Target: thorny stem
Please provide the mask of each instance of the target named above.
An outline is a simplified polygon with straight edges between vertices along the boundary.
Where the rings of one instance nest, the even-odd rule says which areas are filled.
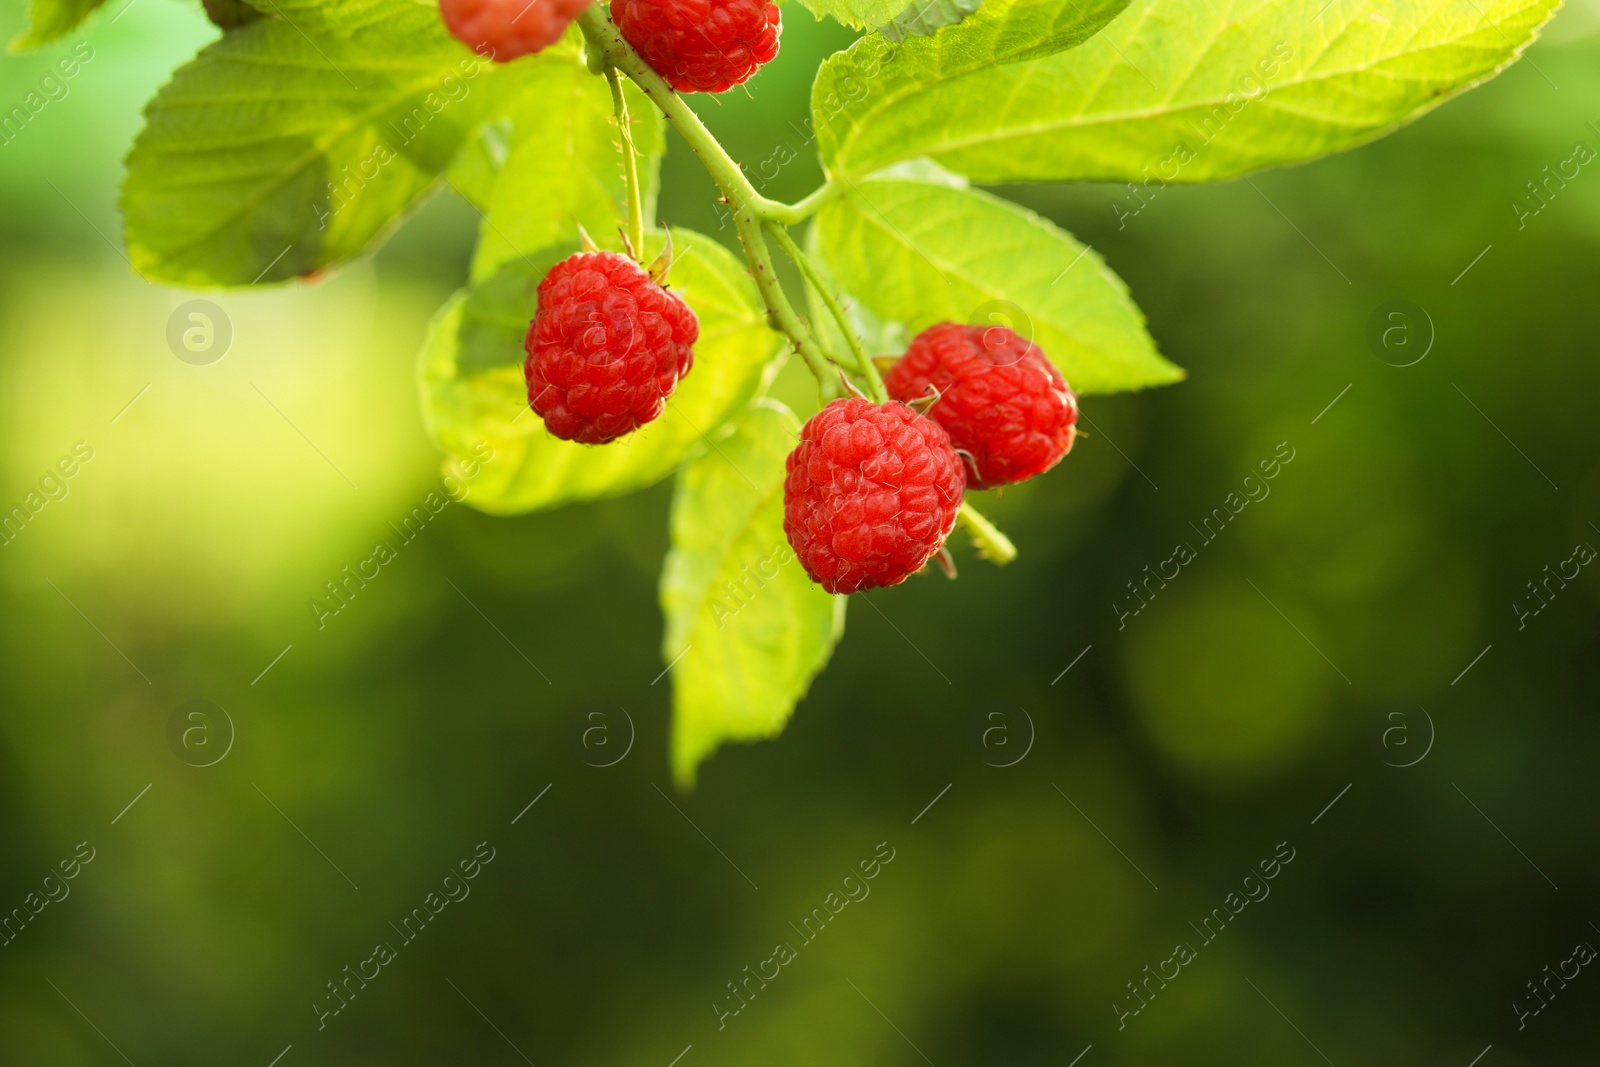
[[[981,514],[967,499],[963,499],[957,521],[966,528],[983,556],[998,565],[1003,566],[1016,558],[1017,550],[1008,537]]]
[[[800,205],[786,205],[760,196],[739,167],[685,102],[624,40],[602,4],[591,4],[577,19],[589,46],[591,67],[597,56],[606,69],[624,72],[654,102],[692,148],[727,199],[755,281],[773,326],[787,335],[826,393],[831,384],[826,358],[804,322],[798,317],[777,279],[761,227],[766,220],[790,225],[803,220],[825,200],[826,186]]]
[[[781,225],[769,222],[766,228],[785,253],[795,264],[818,294],[838,325],[850,349],[859,372],[867,379],[869,396],[877,403],[886,403],[888,396],[877,367],[865,353],[849,319],[832,290],[815,266]]]
[[[830,384],[827,360],[807,328],[793,309],[777,278],[763,234],[760,221],[749,211],[741,211],[735,217],[736,227],[745,246],[757,288],[768,308],[772,325],[787,335],[823,389],[827,390]]]
[[[621,138],[625,181],[628,199],[628,230],[629,242],[635,256],[643,257],[645,224],[643,216],[642,193],[638,170],[637,153],[631,132],[631,120],[623,87],[614,67],[608,64],[604,70],[611,90],[615,114]]]
[[[700,159],[737,214],[746,210],[762,221],[773,221],[788,225],[800,223],[837,192],[830,182],[797,204],[790,205],[761,196],[740,168],[683,100],[637,53],[621,36],[604,5],[596,3],[589,6],[577,19],[593,54],[598,52],[605,64],[627,75],[661,110]]]

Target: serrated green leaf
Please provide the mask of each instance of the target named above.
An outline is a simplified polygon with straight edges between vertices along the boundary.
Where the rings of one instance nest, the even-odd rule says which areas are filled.
[[[843,24],[858,30],[888,22],[905,6],[902,0],[801,0],[802,4],[818,18],[831,17]]]
[[[262,0],[262,9],[281,13],[230,31],[177,71],[146,109],[146,123],[131,153],[121,199],[128,252],[136,269],[151,279],[192,287],[248,284],[289,279],[363,253],[426,195],[496,96],[534,66],[575,66],[575,50],[562,47],[520,62],[511,78],[449,37],[434,6],[407,0],[353,0],[316,4],[286,0]]]
[[[243,0],[201,0],[207,16],[214,25],[224,29],[233,29],[265,17],[260,10]]]
[[[818,144],[830,169],[851,174],[868,174],[904,159],[926,156],[981,183],[1036,180],[1212,181],[1350,148],[1421,115],[1454,94],[1493,75],[1522,53],[1561,0],[1277,0],[1242,4],[1234,0],[1140,0],[1080,49],[1024,64],[991,68],[963,81],[931,84],[914,96],[868,94],[861,104],[835,116],[818,115]]]
[[[454,296],[436,316],[423,347],[420,370],[425,420],[436,441],[449,454],[445,471],[455,474],[482,441],[493,449],[494,460],[472,479],[467,503],[492,514],[516,514],[625,493],[650,485],[669,474],[756,393],[778,348],[779,336],[768,327],[753,284],[737,259],[713,239],[677,227],[671,231],[677,257],[668,282],[697,315],[700,328],[694,365],[658,420],[618,441],[602,446],[582,446],[551,437],[527,405],[522,342],[537,306],[536,289],[548,266],[572,249],[558,247],[508,261],[494,277]],[[647,241],[651,255],[662,247],[659,234]]]
[[[472,266],[473,279],[489,277],[508,259],[559,241],[574,240],[580,223],[599,241],[609,242],[618,224],[617,207],[625,195],[618,134],[607,80],[592,74],[579,62],[546,65],[526,73],[514,104],[503,115],[510,126],[505,158],[484,206],[486,212]],[[653,215],[666,136],[660,111],[629,82],[624,85],[629,105],[647,218]]]
[[[921,122],[929,122],[923,102],[937,91],[939,98],[981,110],[997,103],[983,91],[984,78],[992,69],[1073,48],[1100,30],[1126,6],[1129,0],[987,0],[974,15],[953,26],[945,26],[931,36],[916,36],[894,46],[872,33],[823,63],[813,84],[811,106],[819,150],[830,171],[861,175],[924,152],[914,150],[866,169],[856,165],[856,140],[865,138],[868,146],[896,145]]]
[[[104,4],[105,0],[31,0],[28,10],[28,27],[9,42],[8,50],[14,53],[35,48],[64,36],[81,24],[91,14]]]
[[[856,29],[870,28],[883,33],[890,41],[903,41],[907,36],[932,34],[939,27],[957,23],[977,10],[983,0],[802,0],[803,4],[819,19],[830,16],[837,21]]]
[[[900,43],[913,36],[930,36],[943,27],[958,24],[976,12],[983,0],[913,0],[906,7],[886,23],[876,25],[877,32],[890,42]]]
[[[667,624],[662,649],[673,678],[672,766],[679,786],[692,786],[698,765],[725,741],[767,739],[780,733],[842,634],[846,597],[827,594],[804,573],[782,529],[785,459],[797,442],[799,421],[783,406],[769,400],[752,403],[731,421],[727,433],[680,473],[671,512],[671,544],[661,576],[660,597]]]
[[[1184,373],[1159,355],[1125,286],[1096,253],[1041,217],[988,194],[932,183],[884,178],[851,183],[847,193],[821,210],[816,243],[833,277],[879,318],[901,321],[911,334],[939,321],[1005,325],[1036,341],[1078,393],[1114,392],[1172,383]]]

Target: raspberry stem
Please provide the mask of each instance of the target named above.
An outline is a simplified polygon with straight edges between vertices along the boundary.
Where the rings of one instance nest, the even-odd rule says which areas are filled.
[[[624,40],[603,2],[590,4],[576,19],[588,45],[591,70],[598,62],[611,78],[618,71],[628,76],[658,107],[699,158],[728,201],[754,279],[774,326],[788,337],[817,380],[826,400],[835,384],[827,368],[829,362],[808,327],[794,309],[777,278],[763,232],[764,223],[778,227],[800,223],[836,193],[830,182],[797,204],[788,205],[761,196],[705,125],[674,89]],[[635,169],[630,187],[630,202],[637,196],[636,164],[629,161]],[[613,92],[620,95],[620,87],[613,80]]]
[[[627,75],[654,102],[691,147],[736,211],[747,209],[760,221],[772,221],[792,226],[806,219],[839,191],[831,181],[793,206],[761,196],[695,113],[655,70],[651,68],[623,37],[611,19],[605,3],[591,3],[576,19],[593,53],[598,53],[605,64]]]
[[[746,208],[735,215],[735,224],[745,248],[752,276],[776,327],[788,337],[817,380],[824,394],[824,400],[828,399],[831,382],[827,366],[828,361],[809,330],[792,307],[776,275],[769,250],[764,240],[761,221]]]
[[[865,353],[851,323],[835,295],[809,258],[781,225],[768,221],[766,228],[821,298],[842,332],[854,358],[858,373],[866,378],[869,396],[877,403],[887,403],[888,396],[878,368]]]
[[[637,153],[632,136],[631,123],[626,98],[615,68],[607,63],[604,72],[611,90],[616,120],[620,133],[625,183],[628,199],[628,233],[634,256],[644,256],[644,224],[641,185],[638,172]]]
[[[968,499],[964,498],[958,514],[958,522],[967,529],[979,551],[987,559],[1000,566],[1007,564],[1016,558],[1017,550],[1009,538],[977,510]]]

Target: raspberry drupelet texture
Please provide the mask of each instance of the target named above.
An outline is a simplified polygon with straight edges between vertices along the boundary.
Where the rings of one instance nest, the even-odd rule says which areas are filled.
[[[660,286],[635,261],[613,252],[574,254],[551,269],[538,287],[538,308],[524,343],[528,355],[524,367],[530,405],[555,437],[587,444],[607,443],[659,417],[677,385],[692,366],[692,346],[698,338],[698,320],[681,298]]]
[[[955,447],[969,456],[968,485],[980,489],[1017,482],[1049,470],[1072,447],[1078,410],[1076,397],[1040,348],[1003,326],[981,327],[947,322],[934,325],[920,333],[885,377],[885,385],[893,397],[908,402],[938,393],[939,399],[926,413],[948,431]]]
[[[478,53],[499,62],[508,62],[520,56],[542,50],[561,38],[571,21],[589,5],[589,0],[440,0],[441,15],[450,33]]]
[[[610,12],[621,33],[653,69],[679,92],[722,92],[751,78],[760,66],[772,60],[778,52],[782,21],[777,4],[766,0],[611,0]]]
[[[786,536],[809,576],[833,594],[897,584],[922,567],[939,550],[955,524],[962,499],[964,476],[961,462],[943,428],[897,401],[878,405],[856,397],[832,401],[803,425],[799,444],[788,458],[784,492]]]

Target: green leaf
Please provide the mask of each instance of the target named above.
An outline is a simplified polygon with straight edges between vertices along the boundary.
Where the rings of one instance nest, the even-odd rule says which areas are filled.
[[[424,197],[497,95],[533,66],[576,66],[574,49],[561,47],[521,62],[512,78],[458,44],[444,29],[435,6],[408,0],[351,0],[314,4],[301,0],[259,0],[263,10],[280,14],[230,31],[181,68],[146,108],[146,123],[130,155],[121,199],[129,257],[138,271],[154,280],[194,287],[276,281],[307,273],[365,252]]]
[[[912,36],[931,36],[941,27],[958,24],[978,10],[983,0],[914,0],[889,22],[877,26],[877,31],[889,42],[900,43]]]
[[[581,249],[575,243],[553,245],[510,261],[496,274],[477,283],[467,290],[456,340],[455,370],[458,375],[468,376],[505,367],[512,362],[520,369],[524,355],[523,343],[537,305],[537,287],[550,268]]]
[[[858,162],[892,154],[923,127],[937,122],[940,112],[933,112],[929,101],[937,99],[940,110],[956,106],[981,114],[999,103],[988,94],[985,80],[996,68],[1076,47],[1102,28],[1126,6],[1129,0],[987,0],[973,16],[928,36],[916,36],[894,47],[877,34],[868,35],[823,63],[813,85],[811,105],[819,150],[830,172],[861,175],[925,153],[919,148],[863,166]]]
[[[673,676],[672,766],[680,787],[692,786],[697,766],[725,741],[767,739],[780,733],[814,677],[826,663],[843,630],[846,597],[830,595],[809,579],[793,553],[783,529],[783,486],[786,458],[797,442],[799,422],[784,406],[766,399],[746,407],[713,446],[680,472],[671,512],[671,545],[662,572],[660,597],[667,624],[662,649]]]
[[[11,40],[7,49],[14,53],[32,49],[64,36],[78,26],[106,0],[31,0],[28,10],[29,17],[28,28]]]
[[[934,84],[912,97],[881,97],[869,91],[861,104],[835,116],[818,115],[819,145],[831,170],[860,175],[924,155],[981,183],[1032,180],[1212,181],[1351,148],[1421,115],[1452,95],[1495,74],[1519,55],[1559,4],[1559,0],[1292,0],[1243,6],[1231,0],[1140,0],[1080,49],[1023,64],[990,69],[963,82]]]
[[[224,29],[236,28],[264,17],[261,11],[242,0],[202,0],[203,6],[208,18],[217,26]]]
[[[472,132],[448,168],[447,180],[454,189],[482,212],[486,212],[496,184],[509,156],[514,132],[513,120],[503,115],[487,120]]]
[[[537,67],[526,74],[513,106],[504,113],[511,128],[498,178],[483,204],[485,216],[472,266],[472,279],[486,278],[510,258],[559,241],[576,240],[576,226],[581,223],[598,241],[610,241],[618,224],[617,207],[625,198],[618,133],[608,83],[576,61]],[[643,187],[646,218],[653,215],[665,138],[664,123],[658,108],[629,82],[625,84]]]
[[[941,26],[957,23],[977,10],[983,0],[801,0],[818,19],[829,16],[855,29],[875,28],[891,41],[900,41],[913,34],[930,34]]]
[[[831,16],[837,21],[858,30],[886,23],[896,16],[904,5],[900,0],[802,0],[803,5],[819,19]]]
[[[1079,393],[1114,392],[1170,383],[1183,378],[1183,371],[1160,357],[1124,284],[1094,251],[1039,216],[988,194],[926,182],[881,178],[854,183],[845,195],[827,205],[819,215],[817,243],[832,276],[875,316],[901,322],[911,334],[939,321],[1005,325],[1034,340]]]
[[[423,0],[245,0],[264,15],[277,17],[304,29],[323,31],[331,29],[337,30],[366,22],[381,21],[393,11],[397,2],[417,6],[438,16],[437,5]]]
[[[669,283],[697,315],[700,329],[693,365],[659,420],[609,445],[583,446],[551,437],[527,405],[522,342],[537,306],[536,289],[547,268],[573,249],[561,246],[507,261],[495,276],[451,298],[436,316],[423,347],[420,368],[425,420],[437,442],[447,452],[446,471],[461,477],[462,466],[486,443],[494,458],[470,482],[467,503],[492,514],[515,514],[616,495],[647,486],[668,475],[756,393],[778,348],[779,336],[768,327],[753,284],[739,261],[716,241],[685,229],[672,229],[676,258]],[[651,254],[662,246],[658,234],[649,241]]]

